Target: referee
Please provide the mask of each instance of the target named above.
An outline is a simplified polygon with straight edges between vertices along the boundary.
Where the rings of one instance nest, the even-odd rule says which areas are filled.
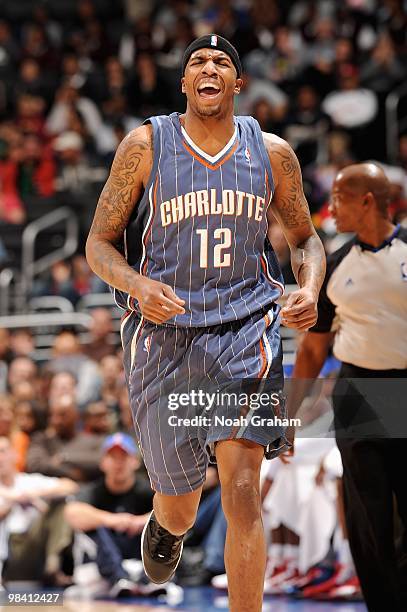
[[[402,419],[407,420],[405,394],[407,374],[407,229],[392,224],[388,217],[389,183],[382,169],[371,162],[348,166],[339,173],[333,185],[331,211],[339,232],[353,232],[356,236],[328,257],[326,277],[319,298],[317,323],[304,336],[298,351],[293,375],[295,379],[314,379],[318,376],[332,343],[334,354],[342,363],[333,395],[333,403],[337,444],[342,455],[346,522],[351,550],[369,612],[405,612],[407,608],[407,585],[400,572],[393,531],[393,496],[404,528],[407,528],[406,431],[402,426]],[[403,537],[403,554],[407,554],[407,540]]]

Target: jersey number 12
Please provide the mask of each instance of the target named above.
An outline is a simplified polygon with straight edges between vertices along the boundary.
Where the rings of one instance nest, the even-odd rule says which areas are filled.
[[[231,253],[224,253],[224,250],[230,248],[232,243],[232,233],[230,228],[216,228],[213,233],[214,240],[219,240],[219,243],[215,244],[213,251],[214,255],[214,267],[220,268],[231,266]],[[195,231],[200,237],[200,268],[208,268],[208,256],[209,244],[208,235],[209,233],[207,229],[199,229]]]

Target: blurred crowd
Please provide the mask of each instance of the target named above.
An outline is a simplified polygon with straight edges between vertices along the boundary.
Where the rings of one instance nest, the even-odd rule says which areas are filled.
[[[277,133],[290,141],[301,160],[309,202],[317,224],[323,225],[326,201],[335,171],[353,160],[376,159],[386,163],[384,102],[387,95],[406,79],[406,13],[403,0],[322,0],[286,2],[279,0],[174,0],[160,1],[124,0],[112,3],[101,0],[49,1],[17,4],[6,0],[0,6],[0,221],[21,225],[32,217],[31,205],[41,212],[41,205],[31,197],[52,201],[54,205],[66,200],[81,213],[84,232],[116,147],[125,134],[151,115],[185,110],[185,100],[180,91],[180,66],[183,50],[194,37],[214,31],[224,35],[239,49],[244,68],[244,86],[236,101],[236,114],[254,114],[264,130]],[[398,166],[388,169],[394,184],[394,213],[405,214],[407,151],[407,134],[400,133]]]
[[[0,270],[12,261],[11,252],[28,222],[67,203],[80,222],[80,250],[68,261],[59,261],[35,280],[32,296],[61,295],[75,306],[83,295],[105,291],[107,287],[92,274],[83,255],[84,242],[96,202],[117,146],[126,133],[152,115],[185,110],[185,100],[180,91],[180,67],[183,50],[195,37],[212,32],[224,35],[238,48],[244,68],[242,92],[236,99],[236,114],[252,114],[264,129],[288,139],[301,161],[306,193],[315,224],[330,252],[340,245],[328,209],[330,188],[337,171],[353,161],[370,159],[382,162],[392,185],[391,215],[404,224],[407,210],[407,131],[399,133],[397,159],[386,159],[385,97],[405,81],[407,74],[406,13],[404,0],[150,0],[47,0],[32,3],[3,0],[0,5]],[[37,362],[34,337],[28,329],[0,330],[0,565],[4,580],[27,579],[80,588],[117,595],[152,592],[140,568],[139,535],[152,506],[151,493],[139,453],[132,442],[133,427],[121,358],[110,310],[95,307],[86,344],[72,329],[63,330],[54,337],[51,360]],[[270,550],[265,591],[290,593],[316,586],[307,596],[319,596],[341,586],[355,597],[359,591],[343,526],[340,485],[341,465],[332,440],[309,450],[304,440],[291,467],[276,461],[265,468],[263,489],[265,520],[269,517]],[[196,526],[186,541],[186,562],[179,568],[185,584],[207,583],[216,575],[218,588],[225,588],[223,553],[226,525],[221,507],[217,471],[211,467]],[[272,241],[287,283],[295,282],[290,267],[289,249],[278,225],[274,225]],[[27,546],[41,558],[27,556]]]

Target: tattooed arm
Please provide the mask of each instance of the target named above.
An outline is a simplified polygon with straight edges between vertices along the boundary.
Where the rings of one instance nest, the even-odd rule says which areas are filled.
[[[317,318],[317,304],[319,292],[325,275],[325,254],[322,244],[313,227],[308,206],[303,191],[301,171],[297,157],[289,144],[277,136],[269,134],[264,134],[264,140],[271,162],[275,187],[272,204],[268,212],[269,223],[273,222],[270,214],[274,214],[281,226],[290,248],[292,268],[301,289],[289,295],[286,305],[282,310],[282,321],[286,326],[296,328],[303,331],[313,326]]]
[[[161,323],[179,313],[183,313],[182,302],[169,286],[147,278],[136,272],[127,262],[116,247],[122,239],[135,205],[140,198],[151,171],[153,155],[152,130],[151,125],[139,127],[128,134],[119,145],[112,166],[110,174],[100,196],[86,246],[86,254],[88,262],[93,271],[107,283],[133,296],[138,300],[140,309],[144,316],[155,323]]]

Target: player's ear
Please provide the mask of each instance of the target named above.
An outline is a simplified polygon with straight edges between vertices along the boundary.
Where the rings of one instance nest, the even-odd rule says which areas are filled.
[[[237,78],[236,81],[234,91],[235,94],[239,94],[243,83],[243,80],[241,78]]]
[[[181,89],[182,93],[186,93],[185,88],[185,77],[182,77],[181,80]]]

